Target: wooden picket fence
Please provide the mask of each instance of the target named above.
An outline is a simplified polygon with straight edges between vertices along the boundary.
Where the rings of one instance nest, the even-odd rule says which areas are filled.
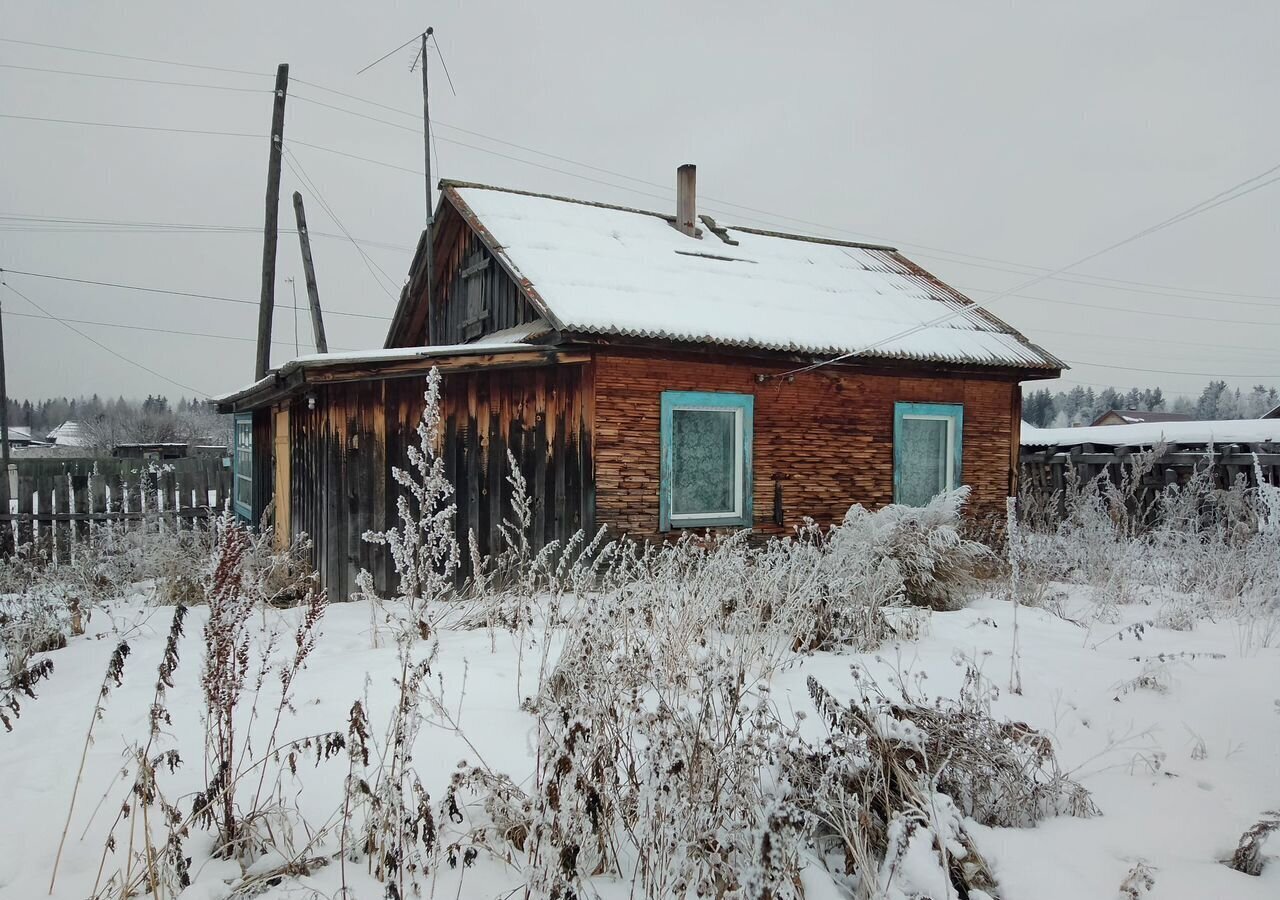
[[[0,510],[0,527],[12,530],[16,547],[33,546],[47,550],[51,559],[58,561],[70,559],[76,545],[95,542],[103,524],[117,523],[131,527],[190,528],[218,513],[231,496],[231,470],[220,457],[151,462],[139,459],[89,458],[45,458],[17,460],[10,464],[9,485],[12,499],[10,511]]]

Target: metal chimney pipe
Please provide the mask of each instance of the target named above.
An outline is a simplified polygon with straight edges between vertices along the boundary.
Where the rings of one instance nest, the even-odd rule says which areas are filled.
[[[677,169],[677,199],[676,226],[679,231],[690,236],[696,236],[696,166],[692,164],[684,164]]]

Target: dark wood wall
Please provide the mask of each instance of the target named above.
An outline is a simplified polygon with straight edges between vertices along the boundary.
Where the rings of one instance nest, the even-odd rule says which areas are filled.
[[[441,257],[441,264],[435,275],[438,296],[430,312],[430,332],[413,336],[413,340],[434,345],[448,345],[466,343],[484,335],[514,327],[538,319],[537,314],[475,233],[467,229],[457,231],[457,239]]]
[[[946,373],[864,374],[831,369],[759,383],[756,374],[783,372],[786,368],[750,360],[703,361],[688,357],[661,358],[618,351],[596,355],[594,452],[597,518],[615,534],[624,532],[638,538],[670,537],[659,532],[660,439],[660,396],[663,390],[726,391],[754,395],[753,506],[755,530],[764,533],[787,533],[807,515],[826,525],[840,520],[854,502],[873,508],[893,502],[893,422],[895,401],[964,404],[962,480],[973,488],[970,512],[978,519],[999,519],[1004,513],[1004,501],[1015,481],[1019,390],[1016,381]]]
[[[455,534],[466,558],[469,533],[476,534],[482,554],[501,550],[500,525],[512,516],[507,450],[517,459],[533,500],[532,542],[536,548],[594,526],[594,500],[591,461],[590,365],[582,363],[459,373],[444,375],[442,455],[448,477],[455,487]],[[394,589],[394,573],[386,550],[363,539],[364,532],[394,526],[399,487],[392,479],[391,466],[408,467],[407,447],[418,442],[416,430],[424,402],[425,378],[413,378],[320,385],[314,389],[315,409],[302,397],[291,405],[290,513],[292,534],[307,533],[313,540],[312,559],[333,599],[344,599],[354,592],[357,572],[368,568],[381,592]]]

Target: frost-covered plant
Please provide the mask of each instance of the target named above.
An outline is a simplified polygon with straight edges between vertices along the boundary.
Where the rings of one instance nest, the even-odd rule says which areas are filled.
[[[686,896],[799,897],[799,816],[766,777],[788,732],[778,719],[768,686],[769,675],[790,651],[790,638],[774,633],[772,619],[757,605],[762,599],[739,590],[727,597],[714,587],[735,584],[745,543],[740,537],[713,548],[686,539],[676,548],[641,550],[626,565],[651,580],[614,581],[570,620],[565,646],[524,708],[538,717],[535,783],[526,791],[497,773],[475,768],[457,777],[448,801],[459,811],[456,826],[469,814],[472,846],[485,846],[523,863],[528,895],[539,898],[581,896],[589,879],[607,872],[630,881],[636,897]],[[480,795],[481,814],[466,799],[473,792]]]
[[[292,711],[292,685],[315,646],[328,601],[323,593],[309,592],[304,599],[301,618],[295,631],[293,653],[278,665],[273,656],[280,635],[264,626],[255,630],[249,620],[271,600],[261,592],[264,583],[250,557],[254,540],[247,528],[227,512],[215,522],[216,541],[211,574],[206,590],[208,616],[203,630],[204,656],[201,678],[206,728],[206,788],[196,797],[192,817],[197,822],[218,831],[217,851],[228,857],[252,858],[265,844],[255,826],[280,811],[264,798],[268,759],[290,756],[313,745],[303,744],[283,750],[278,745],[277,734],[284,711]],[[281,684],[273,715],[260,706],[269,676],[274,674]],[[327,756],[342,742],[342,734],[318,736],[317,744]],[[255,723],[270,722],[270,728],[258,735],[260,760],[249,759]],[[237,713],[247,699],[251,705],[247,716]],[[247,790],[256,771],[256,787],[251,796]],[[256,668],[254,664],[254,641],[258,644]]]
[[[461,563],[461,551],[454,533],[456,505],[451,502],[455,490],[446,476],[444,460],[438,453],[441,422],[441,374],[434,366],[428,374],[424,408],[416,430],[418,443],[407,448],[410,470],[392,466],[392,477],[402,489],[396,500],[398,524],[383,531],[366,531],[363,540],[387,547],[397,578],[396,604],[403,607],[398,614],[411,628],[399,627],[400,639],[427,638],[434,629],[435,603],[453,594],[455,576]],[[360,593],[372,601],[379,597],[370,572],[362,569],[357,580]]]
[[[996,722],[988,714],[992,688],[969,660],[964,690],[959,701],[928,704],[890,701],[863,671],[853,670],[862,695],[842,705],[814,678],[808,678],[809,691],[827,735],[820,743],[796,741],[782,758],[793,800],[805,813],[807,832],[837,881],[859,898],[959,895],[994,894],[995,878],[962,823],[966,815],[988,825],[1028,827],[1048,815],[1097,813],[1085,791],[1058,772],[1049,740],[1020,723]]]
[[[954,609],[978,586],[980,569],[992,559],[990,550],[981,543],[965,538],[962,533],[962,512],[971,492],[967,485],[939,494],[922,508],[892,505],[873,513],[855,504],[845,516],[838,533],[838,545],[832,552],[861,553],[876,559],[892,560],[903,580],[906,598],[911,604],[938,609]]]

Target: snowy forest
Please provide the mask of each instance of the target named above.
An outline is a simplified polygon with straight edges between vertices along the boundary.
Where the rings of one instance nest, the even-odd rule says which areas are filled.
[[[1120,409],[1180,413],[1197,420],[1213,420],[1258,418],[1280,404],[1280,394],[1275,386],[1257,385],[1247,391],[1230,388],[1225,381],[1217,380],[1208,383],[1197,398],[1187,395],[1178,395],[1168,399],[1161,387],[1124,390],[1108,387],[1096,392],[1092,386],[1077,385],[1070,390],[1053,392],[1048,389],[1024,390],[1023,419],[1036,427],[1064,427],[1089,424],[1107,411]]]
[[[113,400],[95,394],[90,397],[69,398],[63,397],[34,400],[10,398],[8,402],[8,423],[10,428],[26,427],[39,439],[68,420],[82,423],[91,447],[107,450],[119,443],[184,442],[221,445],[229,443],[230,417],[219,415],[211,401],[181,398],[173,405],[166,396],[148,396],[142,400],[119,397]]]

